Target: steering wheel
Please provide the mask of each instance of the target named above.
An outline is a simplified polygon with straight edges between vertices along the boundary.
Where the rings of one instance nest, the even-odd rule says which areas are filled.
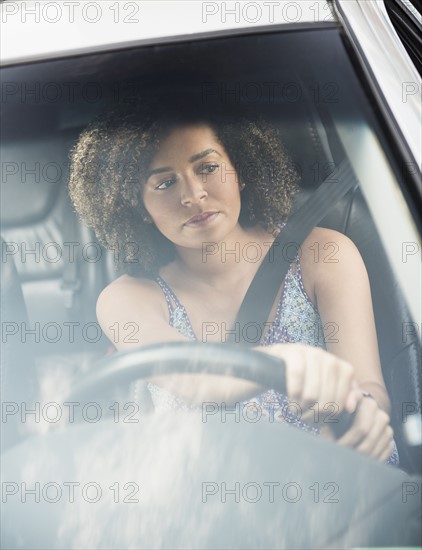
[[[253,382],[286,395],[286,371],[284,361],[277,357],[237,345],[229,344],[186,342],[173,342],[165,344],[155,344],[131,351],[118,353],[104,359],[98,363],[95,371],[88,374],[81,383],[74,388],[69,398],[70,401],[94,400],[102,393],[113,388],[129,385],[132,381],[153,376],[188,373],[197,374],[222,375]],[[332,423],[331,428],[335,436],[339,437],[348,430],[355,416],[343,410]]]
[[[285,374],[285,364],[281,359],[236,345],[214,343],[210,344],[182,342],[172,342],[163,344],[155,344],[131,351],[117,353],[102,360],[98,364],[96,369],[84,378],[83,382],[76,387],[71,397],[77,399],[86,399],[112,387],[125,385],[135,380],[152,376],[189,373],[194,374],[224,375],[257,383],[275,389],[281,393],[286,393]]]

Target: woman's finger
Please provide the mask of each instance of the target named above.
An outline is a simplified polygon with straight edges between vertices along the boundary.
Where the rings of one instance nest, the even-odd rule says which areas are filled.
[[[320,393],[317,404],[319,412],[323,419],[331,412],[341,412],[337,400],[337,393],[338,377],[334,367],[328,359],[323,364],[321,370],[321,376]]]
[[[312,353],[314,350],[306,350],[304,359],[305,363],[305,368],[304,372],[302,389],[299,398],[303,405],[303,406],[307,408],[319,402],[320,398],[322,382],[322,365],[325,357]]]
[[[385,420],[385,418],[380,415],[380,419],[377,420],[369,437],[357,447],[357,450],[373,457],[373,458],[381,460],[384,455],[388,453],[386,459],[391,454],[392,450],[393,431],[389,424],[389,419]],[[386,416],[384,412],[380,411],[382,413]]]
[[[337,377],[336,392],[335,401],[338,405],[340,410],[346,409],[350,413],[354,412],[358,401],[357,396],[352,393],[353,390],[358,388],[355,378],[355,374],[353,366],[349,362],[339,360],[340,362],[338,367],[339,371],[339,375]]]
[[[292,347],[289,349],[281,349],[282,357],[285,361],[286,365],[286,388],[288,397],[291,399],[300,401],[306,372],[306,359],[303,346],[292,344],[287,344]]]
[[[375,401],[371,399],[366,399],[362,397],[362,398],[359,402],[356,412],[355,420],[352,426],[338,441],[339,444],[355,448],[366,438],[370,432],[378,407]]]

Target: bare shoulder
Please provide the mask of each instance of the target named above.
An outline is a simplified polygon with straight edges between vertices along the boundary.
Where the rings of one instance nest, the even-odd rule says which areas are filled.
[[[301,261],[302,273],[308,282],[308,286],[314,290],[317,285],[331,284],[334,279],[348,277],[362,277],[367,279],[367,275],[365,266],[359,251],[353,241],[343,234],[337,231],[325,228],[315,227],[305,240],[301,249]]]
[[[356,254],[360,255],[358,249],[351,239],[342,233],[328,228],[315,227],[304,241],[303,246],[304,255],[308,251],[312,251],[319,248],[326,252],[325,256],[329,256],[327,252],[330,248],[334,251],[333,255],[338,259],[341,255],[346,256]],[[307,254],[315,257],[316,253],[311,254]]]
[[[157,309],[161,310],[162,302],[160,290],[154,280],[143,278],[137,278],[126,275],[123,275],[115,280],[105,287],[98,297],[96,309],[99,322],[110,320],[110,316],[119,317],[121,313],[126,317],[135,311],[139,315],[143,311],[145,315],[149,315],[152,309],[156,311]]]
[[[152,292],[156,291],[156,283],[150,279],[133,277],[126,275],[122,275],[113,281],[106,287],[103,290],[99,296],[98,301],[100,303],[107,302],[111,300],[119,299],[123,297],[127,294],[130,294],[133,298],[133,292],[138,296],[145,295],[146,299]]]
[[[188,339],[168,324],[168,311],[165,298],[159,286],[154,280],[143,278],[136,278],[124,275],[111,283],[102,291],[97,301],[96,313],[98,321],[105,334],[118,350],[125,350],[144,345],[167,341],[178,341]]]

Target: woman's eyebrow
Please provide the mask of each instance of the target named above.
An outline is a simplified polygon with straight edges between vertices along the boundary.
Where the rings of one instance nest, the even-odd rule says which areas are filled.
[[[189,158],[189,162],[194,162],[203,158],[211,153],[215,153],[220,156],[222,156],[218,151],[212,148],[210,148],[196,154]]]
[[[145,179],[145,181],[149,179],[152,175],[170,171],[172,170],[172,167],[168,166],[164,167],[153,169],[147,172]]]
[[[215,153],[221,157],[222,155],[216,150],[212,148],[208,148],[208,149],[194,155],[188,159],[190,163],[192,163],[203,158],[212,153]],[[153,169],[147,172],[145,179],[145,181],[149,179],[152,175],[170,171],[172,170],[172,167],[168,166],[164,167]]]

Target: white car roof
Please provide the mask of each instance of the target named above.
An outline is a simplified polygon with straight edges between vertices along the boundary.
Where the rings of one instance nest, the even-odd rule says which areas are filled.
[[[121,48],[144,43],[162,43],[199,35],[204,37],[215,32],[227,32],[231,34],[256,27],[335,20],[326,0],[299,1],[281,0],[241,2],[184,0],[98,1],[81,1],[71,0],[62,2],[45,0],[41,1],[6,1],[1,4],[1,65],[7,65],[28,61],[67,56],[82,53]]]

